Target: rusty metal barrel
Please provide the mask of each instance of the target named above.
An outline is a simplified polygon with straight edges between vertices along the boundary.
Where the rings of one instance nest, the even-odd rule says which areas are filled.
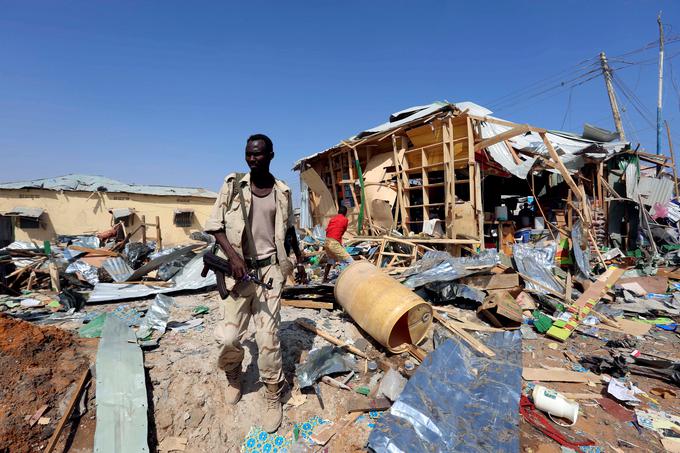
[[[399,353],[407,350],[407,344],[415,344],[424,338],[432,322],[432,309],[430,305],[411,290],[383,272],[368,261],[355,261],[342,272],[335,285],[335,298],[356,323],[373,338],[392,352]]]

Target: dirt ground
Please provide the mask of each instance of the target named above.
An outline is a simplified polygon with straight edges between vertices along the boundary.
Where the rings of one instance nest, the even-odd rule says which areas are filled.
[[[56,327],[41,327],[0,314],[0,397],[0,451],[7,453],[37,451],[46,445],[65,409],[75,388],[75,382],[82,373],[92,362],[96,346],[96,341],[80,339],[69,332]],[[43,425],[37,423],[31,427],[25,417],[32,417],[43,405],[47,405],[47,409],[42,416],[50,419],[50,423]],[[64,432],[64,439],[69,436]]]
[[[217,347],[212,332],[218,313],[218,297],[215,292],[177,296],[170,321],[185,321],[194,317],[194,309],[201,304],[210,309],[201,326],[182,332],[167,331],[160,340],[158,347],[144,352],[149,402],[149,451],[157,451],[158,445],[172,436],[187,439],[186,452],[224,451],[239,452],[251,428],[259,424],[265,406],[256,362],[257,350],[251,329],[245,337],[244,384],[243,398],[235,407],[222,404],[222,393],[227,379],[216,368]],[[97,340],[82,341],[57,328],[39,328],[29,324],[0,318],[0,337],[11,339],[2,343],[0,364],[3,370],[22,370],[2,373],[2,427],[2,441],[11,443],[10,452],[36,451],[50,435],[60,414],[55,408],[65,404],[65,396],[85,363],[92,363]],[[323,409],[315,392],[293,389],[295,368],[312,348],[328,345],[325,340],[299,327],[294,320],[302,318],[340,338],[361,341],[362,333],[340,310],[333,311],[282,307],[281,336],[285,377],[289,385],[284,396],[284,419],[278,434],[291,436],[294,425],[316,416],[336,422],[346,416],[346,402],[357,394],[320,384]],[[579,400],[581,412],[576,426],[561,429],[565,433],[589,438],[608,451],[663,451],[657,435],[646,429],[637,430],[630,422],[620,420],[622,414],[605,411],[595,399]],[[577,356],[598,354],[607,356],[603,340],[622,338],[622,334],[600,331],[601,340],[575,333],[566,343],[555,343],[541,336],[535,340],[523,340],[524,367],[558,367],[571,369],[572,364],[563,352],[570,352]],[[326,447],[329,452],[363,451],[370,431],[368,423],[359,419],[333,438]],[[69,434],[68,452],[84,453],[92,450],[95,425],[94,392],[92,387],[88,393],[91,412],[78,420],[78,429]],[[642,351],[678,359],[678,337],[674,333],[653,329],[640,346]],[[520,425],[521,448],[526,452],[561,452],[559,445],[523,420]],[[589,384],[549,383],[545,385],[562,392],[606,394],[606,383]],[[654,396],[652,401],[644,398],[641,408],[661,409],[673,414],[680,414],[678,398],[666,399]],[[23,416],[33,414],[44,403],[51,407],[46,414],[54,421],[47,426],[28,429]],[[649,378],[633,376],[632,381],[645,392],[657,387],[673,389],[673,385]],[[359,371],[349,386],[367,385],[374,374],[364,372],[364,360],[358,362]],[[86,311],[112,311],[117,304],[87,306]],[[141,309],[150,306],[152,299],[125,304]],[[396,366],[403,364],[405,356],[386,357]],[[368,341],[363,344],[369,354],[378,352]],[[77,322],[61,326],[69,331],[80,326]],[[432,350],[431,337],[422,345],[425,350]]]

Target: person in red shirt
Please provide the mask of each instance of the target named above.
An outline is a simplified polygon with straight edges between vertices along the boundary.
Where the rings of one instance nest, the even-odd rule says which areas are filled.
[[[334,264],[338,261],[347,262],[354,261],[342,245],[342,238],[347,229],[349,221],[346,216],[347,210],[346,206],[341,205],[338,210],[338,214],[330,220],[326,228],[326,239],[324,245],[324,250],[327,256],[328,260],[325,270],[323,282],[327,282],[329,273]]]

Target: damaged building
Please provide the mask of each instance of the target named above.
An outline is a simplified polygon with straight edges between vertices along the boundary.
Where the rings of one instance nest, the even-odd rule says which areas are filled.
[[[497,248],[510,255],[512,243],[545,237],[555,239],[560,232],[569,238],[575,224],[585,224],[584,243],[605,245],[631,250],[637,247],[639,204],[644,204],[648,216],[654,216],[655,207],[665,206],[671,200],[676,183],[674,165],[670,158],[643,153],[633,149],[616,134],[586,124],[583,135],[548,130],[493,117],[491,111],[471,102],[437,102],[393,113],[388,122],[364,131],[328,149],[300,160],[294,165],[301,178],[301,227],[324,225],[342,203],[347,206],[354,235],[360,236],[404,235],[417,244],[444,246],[456,255],[488,248]],[[525,216],[520,215],[525,202],[531,212]]]
[[[41,243],[45,240],[55,240],[58,235],[76,235],[101,231],[119,223],[131,233],[131,240],[160,240],[169,245],[180,243],[186,240],[192,232],[201,231],[203,223],[209,214],[217,194],[202,188],[195,188],[129,184],[99,176],[73,174],[59,177],[6,183],[0,184],[0,244],[4,246],[16,240]]]

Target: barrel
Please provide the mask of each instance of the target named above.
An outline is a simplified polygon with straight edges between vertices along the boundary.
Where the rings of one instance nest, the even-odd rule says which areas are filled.
[[[432,322],[432,307],[414,292],[386,274],[368,261],[356,261],[347,267],[341,274],[336,283],[334,292],[336,300],[360,327],[391,352],[398,353],[406,351],[408,344],[416,344],[424,338]]]

